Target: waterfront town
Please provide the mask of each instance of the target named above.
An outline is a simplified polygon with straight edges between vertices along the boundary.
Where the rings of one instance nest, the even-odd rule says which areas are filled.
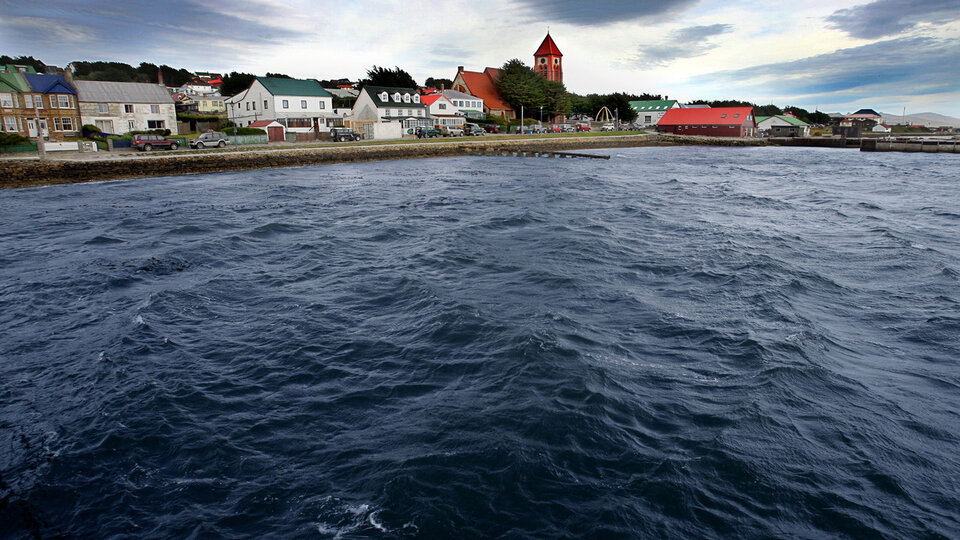
[[[545,113],[543,104],[525,109],[521,98],[505,96],[505,81],[500,68],[456,68],[451,78],[417,85],[405,72],[374,67],[372,75],[385,75],[390,85],[374,79],[363,81],[294,78],[284,75],[248,76],[248,85],[224,95],[225,75],[206,72],[189,73],[186,81],[174,86],[167,84],[159,67],[152,83],[110,79],[109,72],[80,73],[74,63],[63,67],[20,64],[13,60],[0,66],[0,124],[4,138],[0,148],[6,152],[29,151],[41,140],[47,150],[106,150],[222,146],[232,144],[395,139],[452,136],[477,136],[496,133],[540,134],[594,131],[651,131],[688,136],[729,137],[853,137],[902,133],[951,133],[954,127],[903,123],[896,125],[874,109],[860,109],[847,114],[783,110],[775,106],[756,107],[745,103],[683,102],[661,95],[617,96],[624,110],[593,101],[592,107],[572,107],[568,96],[553,100]],[[539,77],[563,93],[563,54],[549,32],[532,54],[533,68],[514,60],[503,67],[515,75]],[[398,87],[396,78],[409,81]]]

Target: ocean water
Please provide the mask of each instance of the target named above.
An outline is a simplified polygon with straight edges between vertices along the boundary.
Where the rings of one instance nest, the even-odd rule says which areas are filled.
[[[786,148],[693,148],[603,149],[610,161],[470,157],[267,170],[0,191],[0,538],[106,538],[960,538],[960,160],[955,156]]]

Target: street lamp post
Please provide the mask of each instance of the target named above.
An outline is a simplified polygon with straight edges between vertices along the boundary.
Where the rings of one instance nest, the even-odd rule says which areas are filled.
[[[38,151],[38,158],[42,160],[45,158],[45,148],[43,138],[43,131],[39,109],[42,103],[38,100],[42,99],[42,94],[34,96],[35,113],[37,120],[37,131],[38,135],[37,139]]]
[[[522,136],[523,132],[523,116],[524,118],[523,112],[524,108],[522,104],[521,107],[521,113],[520,118],[521,122],[520,123],[520,133]]]
[[[542,115],[543,107],[542,105],[539,107],[540,111],[540,129],[542,130],[543,128],[542,123],[543,125],[543,120]]]

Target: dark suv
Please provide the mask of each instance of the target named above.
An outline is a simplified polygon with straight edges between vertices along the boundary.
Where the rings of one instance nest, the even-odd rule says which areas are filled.
[[[179,146],[179,141],[167,139],[161,135],[145,134],[138,134],[133,136],[131,143],[131,147],[143,151],[150,151],[156,148],[167,148],[171,150],[176,150]]]
[[[346,141],[356,141],[360,140],[361,136],[359,133],[349,128],[343,127],[332,127],[330,130],[331,138],[332,140],[341,142]]]

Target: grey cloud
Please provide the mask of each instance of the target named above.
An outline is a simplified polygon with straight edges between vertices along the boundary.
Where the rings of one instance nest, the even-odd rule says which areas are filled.
[[[942,24],[960,19],[960,3],[956,0],[876,0],[870,3],[859,5],[850,8],[837,10],[827,18],[830,27],[839,29],[854,37],[868,39],[896,35],[908,30],[920,23]]]
[[[672,32],[665,41],[649,46],[644,46],[638,55],[631,61],[635,64],[659,66],[666,65],[678,59],[699,56],[717,46],[709,42],[709,38],[731,31],[734,27],[725,23],[712,25],[688,27]]]
[[[562,22],[578,26],[598,26],[618,22],[646,19],[651,20],[666,20],[674,18],[695,5],[700,0],[596,0],[592,1],[574,0],[517,0],[528,16],[537,20]]]
[[[871,92],[884,92],[888,95],[920,95],[954,90],[956,82],[956,65],[960,63],[960,39],[943,40],[925,37],[905,38],[893,39],[783,63],[769,64],[699,76],[699,81],[742,85],[757,77],[767,77],[769,81],[755,84],[763,87],[764,92],[787,95],[821,95],[839,92],[855,92],[859,89],[871,88]]]

